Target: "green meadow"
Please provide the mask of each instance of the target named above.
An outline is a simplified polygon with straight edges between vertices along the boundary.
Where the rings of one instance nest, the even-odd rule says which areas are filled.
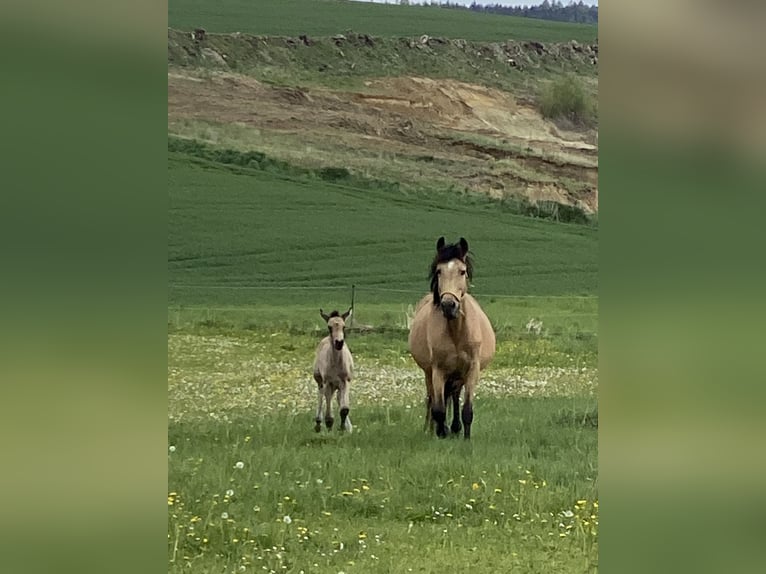
[[[596,228],[522,218],[461,194],[410,195],[391,187],[356,187],[309,176],[223,165],[178,153],[169,153],[168,324],[169,443],[168,462],[168,555],[170,572],[439,572],[454,568],[483,572],[595,572],[598,546]],[[427,269],[438,235],[467,238],[477,261],[472,290],[489,314],[499,335],[495,363],[482,375],[476,399],[472,441],[434,438],[423,434],[423,377],[407,354],[406,339],[411,307],[427,290]],[[351,285],[355,285],[355,317],[346,337],[357,362],[351,397],[352,434],[312,430],[317,388],[310,375],[314,349],[324,332],[318,309],[342,309],[350,304]],[[530,318],[543,322],[539,331],[528,327]]]
[[[546,42],[594,42],[597,38],[597,26],[565,23],[418,6],[400,6],[330,0],[227,0],[223,10],[221,3],[211,0],[168,0],[168,26],[178,29],[189,30],[200,27],[215,33],[239,32],[256,35],[275,35],[296,36],[300,34],[328,36],[351,30],[377,36],[415,36],[428,35],[479,41],[531,40]]]
[[[597,220],[571,225],[521,215],[518,203],[494,200],[444,184],[436,166],[407,165],[421,174],[419,186],[407,184],[400,164],[381,154],[379,173],[353,169],[351,158],[337,152],[328,163],[288,154],[240,141],[199,144],[194,121],[168,143],[168,572],[333,574],[474,572],[573,573],[597,572],[599,522],[597,448],[598,341]],[[351,31],[378,37],[433,36],[480,42],[531,40],[546,42],[596,42],[596,27],[429,8],[315,0],[255,1],[169,0],[168,26],[185,31],[199,27],[215,33],[328,36]],[[428,290],[427,270],[439,236],[467,238],[476,265],[471,287],[497,332],[497,355],[477,387],[471,441],[453,436],[441,441],[423,432],[425,382],[407,350],[407,335],[415,304]],[[557,60],[523,72],[440,56],[441,43],[427,57],[380,40],[374,52],[350,51],[341,58],[361,78],[385,72],[459,78],[535,94],[541,77],[560,72]],[[317,390],[311,374],[315,347],[326,331],[318,308],[345,310],[354,302],[346,336],[355,361],[350,414],[355,432],[313,431]],[[246,40],[227,36],[209,39],[237,67],[280,85],[319,82],[318,66],[330,61],[318,42],[312,50],[272,49],[250,71]],[[169,32],[169,62],[185,60],[187,35]],[[358,81],[338,74],[321,82]],[[583,72],[596,90],[595,68]]]

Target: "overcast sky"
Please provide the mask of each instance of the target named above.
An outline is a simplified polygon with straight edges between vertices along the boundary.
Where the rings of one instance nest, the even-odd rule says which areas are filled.
[[[483,5],[493,5],[497,4],[509,6],[528,6],[541,4],[543,0],[476,0],[477,3]],[[399,4],[399,0],[355,0],[358,1],[364,1],[380,3]],[[475,0],[449,0],[450,4],[458,3],[468,6],[472,4]],[[587,5],[598,5],[598,0],[583,0],[583,3]],[[412,3],[423,3],[424,0],[412,0]],[[562,4],[566,5],[570,3],[569,0],[561,0]],[[435,0],[443,3],[446,0]],[[429,3],[432,0],[425,0]]]

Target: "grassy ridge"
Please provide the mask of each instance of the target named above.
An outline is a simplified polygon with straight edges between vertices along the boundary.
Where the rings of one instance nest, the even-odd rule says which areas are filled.
[[[594,42],[597,37],[597,26],[556,22],[415,6],[409,7],[381,5],[366,3],[310,0],[229,0],[224,4],[207,0],[168,0],[168,23],[170,27],[188,30],[199,27],[218,33],[239,32],[259,35],[281,35],[296,36],[300,34],[327,36],[353,30],[381,36],[419,36],[423,34],[480,41],[533,40],[548,42]]]

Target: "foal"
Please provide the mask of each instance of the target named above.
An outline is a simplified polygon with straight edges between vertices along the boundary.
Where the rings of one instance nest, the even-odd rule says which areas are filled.
[[[324,421],[328,430],[332,428],[334,421],[331,408],[332,395],[337,391],[337,401],[340,409],[341,423],[341,429],[352,433],[352,426],[349,415],[349,387],[353,372],[353,359],[350,351],[345,343],[344,336],[345,321],[351,313],[351,309],[341,315],[335,310],[327,316],[320,307],[320,314],[327,323],[329,335],[323,338],[317,347],[313,371],[313,376],[318,385],[318,405],[315,418],[315,431],[320,433],[323,411],[323,398],[325,403]]]

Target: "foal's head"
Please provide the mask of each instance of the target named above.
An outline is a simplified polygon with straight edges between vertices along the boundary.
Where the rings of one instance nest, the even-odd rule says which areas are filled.
[[[337,350],[342,350],[344,343],[344,337],[345,321],[351,313],[351,309],[341,315],[337,311],[333,311],[327,316],[320,307],[320,314],[327,324],[333,346]]]
[[[461,301],[468,289],[468,282],[472,275],[472,261],[468,253],[468,243],[462,236],[456,244],[445,244],[445,237],[440,237],[436,244],[437,252],[430,269],[431,288],[433,295],[433,304],[440,307],[445,317],[449,320],[457,317],[460,310]]]

